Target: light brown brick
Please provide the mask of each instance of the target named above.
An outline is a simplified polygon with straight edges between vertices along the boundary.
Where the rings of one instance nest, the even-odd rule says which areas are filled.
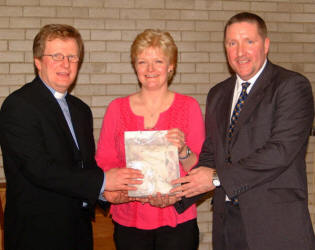
[[[72,4],[72,0],[53,0],[55,1],[47,0],[40,0],[40,5],[43,6],[71,6]]]
[[[86,41],[84,42],[85,50],[86,51],[105,51],[106,44],[105,41]]]
[[[251,5],[251,10],[255,12],[258,11],[275,12],[277,11],[278,4],[277,3],[263,2],[252,2]]]
[[[164,8],[164,0],[135,0],[135,8],[140,8],[138,9],[145,8],[153,9],[157,8],[160,9]]]
[[[124,41],[120,41],[112,42],[108,41],[106,44],[107,51],[124,52],[128,52],[128,56],[129,54],[130,49],[131,45],[131,42]]]
[[[108,106],[110,102],[116,98],[116,96],[92,96],[92,100],[91,105],[94,107],[101,107]]]
[[[56,7],[57,17],[72,17],[85,18],[89,17],[89,10],[88,8],[70,7]]]
[[[166,4],[166,8],[169,9],[194,9],[194,0],[165,0]]]
[[[23,16],[28,17],[55,17],[56,15],[56,9],[52,7],[24,7],[23,12]]]
[[[24,37],[25,39],[24,30],[18,29],[11,29],[13,30],[7,29],[1,29],[0,31],[0,35],[1,39],[5,39],[9,40],[14,39],[24,39]]]
[[[80,71],[80,73],[85,73],[89,74],[94,73],[92,74],[97,73],[105,73],[106,71],[106,67],[105,63],[84,63],[81,68]]]
[[[218,1],[212,0],[211,1],[207,0],[196,0],[195,3],[195,9],[208,10],[222,10],[222,1]]]
[[[282,13],[276,12],[278,13],[266,13],[265,18],[265,22],[290,22],[291,16],[289,13]]]
[[[39,5],[40,1],[41,0],[7,0],[6,3],[9,6],[34,6]]]
[[[121,40],[121,32],[119,31],[112,31],[96,30],[92,30],[91,33],[91,39],[94,40],[101,40],[99,41],[106,40],[111,40],[109,41],[117,40]]]
[[[105,7],[116,8],[134,8],[134,0],[104,0],[105,3],[104,4]]]
[[[196,22],[196,31],[223,31],[224,27],[224,23],[223,22],[207,21],[200,21]]]
[[[14,64],[10,64],[10,73],[14,74],[27,73],[33,73],[34,71],[33,64],[18,64],[12,63]]]
[[[21,18],[15,17],[17,18],[11,18],[10,21],[10,27],[15,28],[39,28],[40,26],[40,20],[35,18]]]
[[[8,43],[5,39],[5,41],[1,41],[0,39],[0,51],[6,51],[8,48]]]
[[[192,53],[184,52],[186,53],[181,53],[181,62],[209,62],[209,57],[208,53]]]
[[[92,74],[91,77],[91,83],[96,84],[119,84],[120,82],[120,75],[118,74],[110,74],[106,73],[108,74]]]
[[[185,31],[183,32],[182,33],[182,40],[185,41],[209,41],[210,37],[210,33],[208,32],[191,32]]]
[[[299,42],[310,43],[314,43],[315,41],[315,35],[313,34],[291,34],[292,38],[292,42]]]
[[[235,1],[222,1],[222,6],[223,10],[231,11],[229,10],[238,11],[248,11],[250,9],[251,3],[249,2],[238,2],[236,5]]]
[[[11,17],[16,16],[14,17],[18,16],[22,16],[23,14],[23,8],[21,7],[12,7],[4,6],[0,6],[0,17],[7,17],[5,16]]]
[[[303,26],[304,26],[303,24],[293,23],[279,23],[278,26],[278,31],[281,32],[303,32]]]
[[[119,17],[119,9],[99,8],[89,8],[89,17],[94,18],[114,19],[118,19]]]
[[[188,83],[192,84],[197,83],[205,83],[209,82],[209,74],[204,74],[196,73],[194,74],[181,74],[181,82],[184,83]]]
[[[224,65],[221,63],[197,63],[196,68],[196,72],[199,73],[212,73],[223,72],[224,69]]]
[[[103,119],[105,112],[106,109],[103,107],[98,107],[90,109],[92,110],[93,118],[96,118]]]
[[[21,86],[25,83],[25,80],[23,75],[15,74],[9,74],[11,75],[6,74],[4,75],[0,74],[0,81],[2,86],[8,85],[8,86],[12,85],[16,85]]]
[[[120,62],[120,53],[118,52],[91,52],[90,55],[90,61],[93,62]]]
[[[11,40],[13,41],[9,41],[9,50],[12,51],[32,51],[33,41],[29,40]]]
[[[19,52],[0,52],[0,62],[22,62],[24,61],[24,57],[23,53]]]
[[[134,30],[136,26],[136,22],[133,20],[106,20],[105,23],[105,28],[108,29],[128,30]]]
[[[136,87],[133,83],[132,85],[107,85],[107,93],[110,95],[128,95],[133,93],[136,92]]]
[[[83,0],[73,0],[73,3],[72,3],[74,7],[103,7],[103,1],[97,0],[87,0],[89,1]]]
[[[137,77],[135,73],[130,73],[128,74],[122,74],[121,79],[121,83],[124,84],[135,84],[136,86],[138,91],[138,81]]]
[[[81,29],[104,29],[105,26],[104,19],[87,19],[77,18],[74,20],[74,24],[76,28]]]
[[[122,39],[120,40],[129,41],[133,41],[136,37],[138,34],[139,33],[143,31],[141,29],[141,31],[139,30],[137,31],[122,31],[121,33]]]
[[[312,14],[308,13],[292,13],[291,16],[291,20],[294,22],[312,23],[314,23],[315,21],[315,16],[312,12]]]
[[[192,10],[182,10],[180,13],[180,18],[186,20],[208,20],[208,11]]]
[[[136,28],[141,30],[148,29],[158,29],[165,30],[166,23],[165,21],[157,20],[150,20],[146,21],[140,20],[141,21],[136,21]]]
[[[123,19],[148,19],[150,18],[150,14],[149,10],[145,9],[142,10],[138,9],[121,9],[120,14],[120,18]]]
[[[49,24],[67,24],[73,26],[74,26],[74,19],[72,18],[45,18],[41,18],[41,26],[43,26]],[[34,35],[35,37],[35,34]]]
[[[236,14],[235,11],[211,11],[213,10],[209,11],[209,19],[211,20],[222,21],[227,22],[227,20],[231,17]]]
[[[183,31],[184,30],[189,31],[194,30],[195,26],[194,22],[190,21],[167,21],[166,24],[166,29],[169,30],[179,30]]]
[[[0,85],[0,97],[5,97],[9,95],[9,88],[7,87],[1,87]]]
[[[170,87],[171,90],[175,92],[177,92],[183,94],[190,95],[196,92],[196,89],[194,85],[190,84],[172,84]]]
[[[286,43],[281,44],[283,43],[279,44],[279,52],[286,52],[288,53],[301,52],[302,54],[303,50],[303,45],[302,43],[298,44]]]
[[[217,52],[211,52],[209,58],[210,56],[210,60],[208,60],[212,63],[216,63],[219,62],[225,64],[226,62],[226,58],[225,53],[219,52],[215,53]]]
[[[150,13],[150,17],[153,19],[173,20],[177,20],[180,19],[180,11],[178,10],[170,10],[162,9],[160,10],[151,10]]]
[[[120,73],[118,74],[127,73],[132,73],[133,71],[132,67],[130,63],[108,63],[107,66],[107,72],[110,73]]]
[[[223,53],[224,51],[224,47],[222,42],[198,42],[196,45],[196,51],[200,51],[213,52],[219,52]]]
[[[196,72],[196,65],[193,63],[179,63],[177,66],[176,72],[179,73],[192,73]]]
[[[9,22],[10,18],[8,17],[0,17],[0,28],[9,28]]]
[[[0,63],[0,74],[8,74],[9,72],[9,63]],[[0,84],[1,86],[1,82]]]
[[[282,12],[289,12],[287,13],[296,12],[303,12],[304,8],[303,4],[301,3],[296,3],[296,1],[290,2],[286,2],[280,2],[276,4],[278,5],[277,10],[278,10]]]

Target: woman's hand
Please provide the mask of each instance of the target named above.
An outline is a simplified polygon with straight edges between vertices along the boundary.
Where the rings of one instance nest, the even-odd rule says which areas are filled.
[[[148,202],[153,206],[163,208],[172,205],[181,199],[182,198],[177,197],[174,195],[171,196],[166,194],[167,195],[162,195],[159,193],[158,192],[156,196],[148,196]]]
[[[179,154],[183,152],[183,150],[187,147],[186,144],[185,139],[185,135],[180,129],[176,128],[172,129],[170,129],[167,134],[166,137],[168,140],[170,142],[178,148],[178,150]]]

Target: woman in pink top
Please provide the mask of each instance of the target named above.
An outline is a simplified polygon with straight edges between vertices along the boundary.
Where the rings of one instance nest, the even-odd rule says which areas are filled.
[[[124,142],[124,131],[151,130],[168,130],[167,139],[178,147],[180,163],[180,173],[183,177],[197,162],[204,138],[204,125],[201,111],[198,102],[193,98],[170,91],[168,87],[175,72],[177,63],[177,48],[172,38],[168,32],[162,32],[158,30],[146,30],[137,36],[131,47],[131,59],[141,87],[140,91],[129,96],[115,99],[108,107],[104,119],[98,145],[96,156],[97,163],[104,171],[116,167],[124,168],[126,166]],[[195,205],[193,205],[182,214],[178,214],[172,205],[176,200],[175,196],[167,196],[138,201],[129,201],[123,192],[105,192],[106,200],[116,204],[111,204],[111,212],[114,223],[114,238],[117,250],[197,250],[199,241],[199,232],[196,218],[197,214]]]

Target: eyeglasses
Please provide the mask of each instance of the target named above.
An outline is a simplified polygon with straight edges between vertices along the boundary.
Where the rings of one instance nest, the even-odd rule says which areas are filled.
[[[60,53],[55,53],[57,54],[52,54],[42,55],[45,56],[51,56],[54,61],[63,61],[65,57],[67,57],[69,62],[74,63],[80,62],[79,61],[79,57],[77,55],[73,55],[65,56],[64,55]]]

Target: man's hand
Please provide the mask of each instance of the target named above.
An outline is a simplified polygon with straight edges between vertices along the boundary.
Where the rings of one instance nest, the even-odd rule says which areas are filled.
[[[134,184],[142,184],[142,180],[138,180],[143,178],[143,176],[139,170],[127,168],[114,168],[105,172],[106,180],[105,186],[105,190],[110,191],[115,191],[122,190],[120,191],[127,190],[136,190],[136,187],[132,186],[128,186]]]
[[[115,204],[117,204],[129,202],[128,192],[126,191],[106,191],[103,193],[103,197],[109,202]]]
[[[170,193],[177,193],[176,196],[179,197],[190,197],[195,196],[202,193],[208,192],[214,189],[215,189],[215,187],[212,182],[212,176],[215,171],[214,169],[206,167],[199,167],[189,172],[187,176],[179,178],[173,181],[172,180],[172,184],[183,184],[180,186],[172,189]]]

